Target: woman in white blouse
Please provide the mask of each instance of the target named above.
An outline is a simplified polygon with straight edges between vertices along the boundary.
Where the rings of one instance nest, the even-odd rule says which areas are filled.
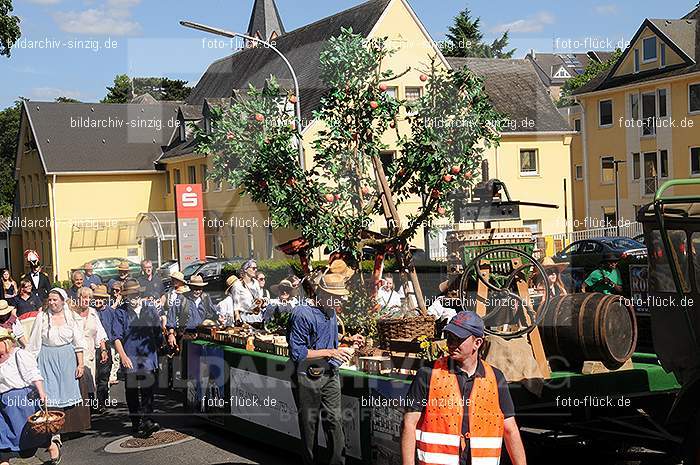
[[[62,409],[65,414],[65,423],[61,433],[78,432],[90,428],[90,409],[83,403],[87,393],[82,394],[79,382],[84,373],[84,358],[85,342],[82,318],[68,308],[66,292],[62,289],[55,288],[48,292],[47,307],[37,315],[29,340],[28,350],[36,356],[40,371],[44,379],[48,406],[54,408]],[[55,438],[59,443],[61,438]]]
[[[93,398],[96,390],[96,384],[95,379],[97,371],[97,348],[99,348],[99,364],[105,364],[108,359],[108,355],[106,343],[108,339],[106,332],[95,309],[90,306],[93,296],[93,291],[89,288],[83,287],[77,290],[77,307],[75,310],[83,321],[84,339],[85,339],[84,354],[85,376],[88,383],[87,387],[89,392]]]
[[[241,278],[235,282],[232,288],[232,293],[235,317],[236,321],[242,321],[249,324],[262,324],[263,320],[263,308],[266,304],[258,280],[256,279],[257,271],[257,263],[252,259],[245,262],[241,270]]]
[[[38,437],[30,433],[27,427],[27,419],[40,409],[40,402],[45,402],[47,398],[42,377],[33,356],[28,351],[15,347],[15,339],[11,332],[4,328],[0,328],[0,465],[7,465],[12,458],[34,456],[38,447],[48,447],[51,459],[49,463],[58,463],[60,452],[58,446],[46,438]]]

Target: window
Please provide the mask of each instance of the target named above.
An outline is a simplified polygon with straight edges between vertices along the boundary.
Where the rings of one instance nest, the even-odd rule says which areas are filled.
[[[639,94],[630,94],[630,102],[632,119],[636,122],[639,118]]]
[[[649,250],[649,280],[650,292],[677,292],[675,284],[673,279],[668,257],[663,242],[660,231],[656,230],[651,233],[651,243],[646,245]],[[674,260],[678,265],[679,276],[682,292],[690,292],[690,281],[687,244],[687,234],[682,230],[668,230],[668,239],[670,243]]]
[[[523,223],[523,227],[528,228],[531,230],[532,234],[541,234],[542,230],[541,225],[541,220],[524,220]]]
[[[560,67],[559,69],[553,77],[558,78],[570,78],[571,76],[564,67]]]
[[[637,50],[636,48],[634,51],[634,72],[637,73],[640,71],[639,52],[638,48]]]
[[[656,37],[650,37],[643,40],[643,60],[645,63],[657,60],[657,42]]]
[[[206,134],[211,134],[212,132],[212,123],[211,118],[208,114],[204,119],[205,130]]]
[[[666,64],[666,46],[663,42],[661,45],[660,43],[660,66],[665,68]]]
[[[574,128],[576,132],[581,132],[581,119],[575,119],[574,122]]]
[[[35,182],[37,189],[37,204],[42,206],[43,202],[43,190],[39,180],[39,175],[35,173]]]
[[[389,86],[385,92],[388,96],[394,99],[397,99],[398,95],[398,88],[394,86],[390,87]]]
[[[23,202],[22,201],[22,206],[26,206],[28,205],[27,186],[27,182],[25,177],[21,177],[21,182],[23,194],[22,198]]]
[[[236,230],[235,226],[231,225],[230,227],[231,235],[231,257],[237,257],[236,253],[237,249],[236,244]]]
[[[581,165],[575,165],[575,179],[578,180],[582,180],[583,178],[583,166]]]
[[[166,194],[170,194],[171,192],[171,181],[170,172],[171,171],[167,170],[165,172],[165,181],[166,187],[165,185],[166,193]]]
[[[181,184],[181,171],[178,169],[174,169],[174,185]]]
[[[641,176],[640,155],[640,153],[633,153],[633,179],[635,180],[639,180]]]
[[[691,153],[691,175],[696,176],[700,176],[700,147],[694,147],[690,149]]]
[[[196,178],[197,180],[196,171],[196,167],[194,166],[188,166],[188,183],[192,184],[196,184]]]
[[[422,87],[406,87],[405,92],[405,99],[409,102],[413,102],[419,99],[422,95]]]
[[[657,178],[658,174],[657,165],[657,156],[656,152],[648,152],[644,154],[644,194],[646,195],[655,194],[657,187]]]
[[[247,226],[246,228],[248,247],[248,258],[252,258],[254,255],[255,248],[253,231],[251,226]]]
[[[533,176],[538,175],[538,153],[536,149],[527,149],[523,150],[520,150],[520,176]]]
[[[609,184],[614,183],[614,157],[611,156],[601,157],[601,183],[605,184]]]
[[[605,227],[611,227],[615,226],[617,222],[615,208],[613,207],[603,207],[603,220]],[[595,252],[595,246],[598,245],[594,242],[587,242],[585,247],[583,251],[585,253]]]
[[[660,174],[662,178],[666,178],[669,176],[669,172],[668,151],[666,150],[661,150],[660,153]]]
[[[599,125],[602,127],[608,127],[612,125],[613,119],[613,107],[612,100],[604,100],[599,102]]]
[[[659,112],[659,117],[665,117],[668,115],[667,110],[667,89],[657,89],[658,104]]]
[[[208,174],[207,166],[206,164],[202,164],[201,166],[200,164],[200,172],[202,187],[203,192],[208,192],[209,186],[209,182],[207,178]]]
[[[653,93],[642,94],[642,118],[643,116],[642,133],[643,136],[651,136],[655,134],[656,103],[655,94]]]
[[[696,112],[700,112],[700,83],[694,84],[689,85],[689,112],[693,113]]]

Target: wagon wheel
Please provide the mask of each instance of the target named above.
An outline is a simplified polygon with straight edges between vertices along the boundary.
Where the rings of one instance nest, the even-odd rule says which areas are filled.
[[[496,247],[483,252],[473,258],[465,268],[460,280],[459,295],[462,308],[466,309],[464,304],[467,300],[469,278],[474,276],[485,285],[490,292],[489,301],[494,295],[502,298],[513,299],[517,309],[528,315],[530,323],[515,330],[499,329],[495,326],[489,326],[498,312],[489,312],[484,316],[485,332],[506,339],[512,339],[531,333],[543,319],[551,298],[551,292],[547,286],[544,291],[544,299],[541,305],[541,311],[537,312],[532,306],[529,298],[524,298],[510,289],[521,274],[527,279],[530,273],[524,272],[533,266],[544,278],[546,274],[541,264],[530,255],[518,249],[510,247]],[[485,279],[477,266],[493,252],[507,252],[520,256],[526,264],[514,268],[508,275],[499,277],[498,282],[494,284],[490,279]],[[517,320],[501,326],[509,326],[518,324]]]

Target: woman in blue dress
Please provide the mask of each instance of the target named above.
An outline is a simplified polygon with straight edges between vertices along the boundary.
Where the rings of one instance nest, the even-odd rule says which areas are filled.
[[[39,401],[45,402],[47,397],[44,387],[43,379],[33,356],[25,350],[15,346],[15,340],[11,332],[4,328],[0,328],[0,465],[7,465],[11,459],[19,457],[25,458],[33,456],[39,447],[48,447],[51,459],[49,463],[56,464],[60,462],[60,452],[58,446],[49,440],[49,436],[41,437],[32,433],[27,422],[28,418],[39,410],[40,406]]]

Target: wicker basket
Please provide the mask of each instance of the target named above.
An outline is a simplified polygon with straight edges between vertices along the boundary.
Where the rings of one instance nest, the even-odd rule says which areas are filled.
[[[28,417],[28,422],[33,432],[38,435],[51,435],[58,434],[63,428],[65,421],[65,413],[61,411],[50,411],[46,408]]]
[[[390,340],[399,339],[409,339],[411,340],[420,336],[426,336],[433,339],[435,332],[435,318],[431,316],[409,316],[402,318],[389,318],[377,320],[377,328],[379,339],[379,348],[388,349]]]

